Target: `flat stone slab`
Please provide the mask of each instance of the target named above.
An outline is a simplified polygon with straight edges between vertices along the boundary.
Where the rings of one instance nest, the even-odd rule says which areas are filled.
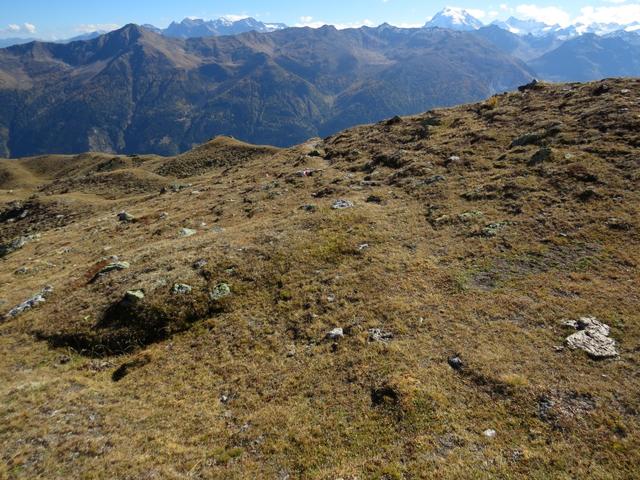
[[[584,317],[576,322],[568,322],[567,325],[580,330],[566,338],[566,342],[567,346],[572,349],[580,349],[584,351],[591,357],[596,359],[616,358],[619,354],[616,347],[616,341],[609,337],[610,330],[609,326],[599,321],[593,317]]]

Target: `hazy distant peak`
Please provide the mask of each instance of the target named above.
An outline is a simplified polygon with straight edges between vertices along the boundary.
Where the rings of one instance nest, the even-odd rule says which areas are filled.
[[[435,15],[430,21],[425,24],[425,28],[431,28],[435,27],[442,28],[447,28],[455,30],[469,31],[478,29],[482,27],[483,23],[472,15],[467,11],[463,9],[451,7],[446,7]]]

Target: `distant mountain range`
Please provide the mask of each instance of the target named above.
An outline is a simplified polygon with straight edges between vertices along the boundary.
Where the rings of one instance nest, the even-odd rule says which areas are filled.
[[[567,26],[562,26],[558,24],[551,25],[538,21],[529,19],[523,20],[511,17],[504,21],[496,20],[490,24],[517,35],[547,36],[552,35],[565,39],[585,34],[606,35],[618,31],[640,31],[640,22],[635,21],[626,24],[610,23],[598,23],[588,24],[578,23]],[[439,27],[463,31],[477,30],[486,26],[465,9],[447,7],[435,15],[430,21],[426,23],[425,28]]]
[[[528,63],[540,77],[553,81],[585,81],[610,77],[631,77],[640,75],[640,35],[629,33],[631,41],[624,36],[616,35],[603,37],[592,34],[585,34],[565,42],[555,49]]]
[[[186,18],[180,22],[172,22],[167,28],[162,29],[149,24],[142,25],[144,28],[158,34],[176,38],[191,38],[228,35],[235,35],[252,31],[266,33],[289,28],[284,23],[265,23],[250,17],[238,19],[231,19],[223,17],[218,19],[209,20]],[[98,30],[55,42],[66,43],[74,41],[89,40],[109,32],[103,30]],[[23,44],[39,40],[35,38],[7,38],[0,40],[0,48]]]
[[[486,27],[468,12],[460,9],[446,8],[424,26],[430,28],[436,27],[468,32],[492,43],[502,51],[525,62],[539,78],[552,81],[589,81],[609,77],[632,76],[640,76],[640,24],[636,22],[626,24],[598,23],[590,25],[579,24],[563,27],[559,25],[551,25],[531,20],[520,20],[512,17],[505,21],[496,21]]]
[[[640,32],[631,24],[606,34],[580,33],[578,28],[564,28],[510,18],[506,22],[484,26],[468,12],[446,8],[420,29],[403,29],[384,24],[378,27],[340,30],[330,26],[319,28],[289,28],[281,24],[264,24],[253,19],[208,21],[188,19],[162,30],[152,26],[129,25],[111,33],[93,32],[58,43],[32,42],[0,50],[0,156],[28,156],[46,152],[73,153],[91,150],[122,153],[155,153],[172,155],[189,149],[215,135],[226,134],[250,142],[287,146],[315,136],[325,136],[354,125],[375,122],[388,117],[479,100],[497,92],[512,89],[534,78],[556,81],[584,81],[617,76],[640,76]]]
[[[25,44],[31,42],[35,40],[34,38],[3,38],[5,39],[0,39],[0,48],[4,48],[15,45]]]
[[[166,36],[177,38],[190,38],[227,35],[235,35],[252,31],[263,33],[271,32],[287,28],[287,25],[280,23],[264,23],[252,18],[247,18],[236,20],[232,20],[225,18],[207,21],[200,19],[194,19],[186,18],[181,23],[173,22],[166,29],[155,32],[160,33]]]
[[[347,127],[404,114],[418,113],[434,107],[460,104],[482,99],[530,81],[533,75],[525,64],[471,33],[440,29],[401,29],[385,25],[375,28],[338,30],[333,27],[285,29],[270,33],[248,32],[240,35],[187,39],[168,38],[133,24],[89,41],[60,44],[36,42],[0,50],[0,156],[23,156],[49,152],[81,152],[90,150],[111,152],[175,154],[222,133],[254,143],[291,145],[315,136],[326,136]]]

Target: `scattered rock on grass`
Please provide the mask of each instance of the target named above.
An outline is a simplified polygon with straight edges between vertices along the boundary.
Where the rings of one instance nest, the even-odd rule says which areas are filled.
[[[336,340],[340,339],[344,337],[344,332],[342,328],[339,327],[334,329],[327,333],[326,338],[330,340]]]
[[[42,291],[34,295],[9,311],[4,317],[6,319],[14,318],[26,311],[31,309],[46,301],[47,296],[49,296],[53,291],[53,287],[49,286],[45,286]]]
[[[348,200],[344,200],[340,199],[335,201],[332,206],[333,209],[336,210],[346,209],[354,207],[354,203]]]
[[[484,215],[483,212],[479,211],[467,211],[469,212],[465,212],[458,215],[458,219],[463,222],[469,222],[476,218],[482,217]]]
[[[132,305],[136,304],[141,301],[145,298],[145,293],[141,290],[131,290],[126,292],[123,298],[122,302],[128,305]]]
[[[388,332],[378,328],[369,329],[368,336],[370,342],[387,342],[393,339],[394,335],[390,332]]]
[[[458,356],[450,356],[448,359],[448,363],[450,367],[457,371],[459,371],[463,369],[464,368],[464,364],[460,357]]]
[[[318,171],[314,169],[305,169],[297,172],[296,171],[296,175],[299,177],[311,177]]]
[[[186,228],[182,228],[180,231],[180,236],[185,237],[190,237],[196,234],[197,232],[197,231],[192,229]]]
[[[523,93],[529,90],[535,90],[538,85],[538,81],[534,78],[530,83],[523,85],[519,86],[518,89],[519,92]]]
[[[549,160],[553,155],[552,150],[548,147],[542,147],[532,156],[528,163],[529,166],[534,166]]]
[[[127,212],[125,211],[121,211],[123,212],[118,213],[117,217],[119,221],[127,223],[129,222],[133,222],[135,219],[135,217]]]
[[[183,295],[189,294],[192,292],[192,288],[190,285],[184,284],[175,284],[172,289],[172,293],[174,294]]]
[[[619,218],[612,217],[607,220],[606,224],[609,229],[621,231],[628,231],[632,229],[631,223]]]
[[[115,261],[109,264],[108,264],[98,271],[95,275],[91,280],[90,283],[95,282],[99,278],[111,272],[124,270],[130,268],[129,262],[123,261]]]
[[[481,235],[488,238],[497,236],[499,232],[507,226],[507,222],[497,222],[488,225],[481,230]]]
[[[205,267],[208,263],[209,262],[205,259],[200,259],[195,262],[194,261],[193,267],[194,269],[199,270]]]
[[[228,284],[222,283],[218,285],[212,289],[209,294],[210,299],[214,301],[218,301],[222,299],[231,295],[231,290]]]
[[[40,235],[36,234],[34,235],[30,235],[19,237],[7,243],[0,245],[0,258],[8,255],[24,247],[28,243],[32,241],[40,239]]]
[[[429,177],[423,181],[424,186],[425,185],[429,185],[445,181],[447,179],[443,176],[441,175],[434,175],[430,177]]]
[[[493,429],[488,429],[483,432],[483,435],[488,438],[495,438],[497,434],[497,432]]]
[[[577,329],[579,331],[567,337],[566,342],[567,346],[572,349],[580,349],[584,351],[591,357],[595,359],[603,359],[617,357],[619,354],[616,348],[616,344],[615,340],[609,337],[610,327],[593,317],[582,317],[577,322],[573,321],[567,322],[566,325]]]

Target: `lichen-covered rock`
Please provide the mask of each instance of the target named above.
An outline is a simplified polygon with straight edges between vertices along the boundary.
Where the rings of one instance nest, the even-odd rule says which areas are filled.
[[[337,200],[332,204],[332,209],[337,210],[339,210],[351,208],[354,206],[353,202],[352,202],[348,200]]]
[[[373,328],[368,331],[368,337],[370,342],[387,342],[393,339],[393,333],[377,328]]]
[[[144,292],[141,290],[131,290],[126,292],[123,298],[123,303],[130,305],[136,304],[141,301],[144,300],[145,296]]]
[[[28,243],[32,241],[40,239],[40,235],[36,234],[34,235],[30,235],[19,237],[7,243],[0,245],[0,258],[4,257],[24,247]]]
[[[40,304],[45,302],[47,296],[53,292],[53,287],[47,286],[42,289],[42,291],[34,295],[12,309],[6,314],[4,318],[8,319],[16,317],[22,313],[35,307]]]
[[[121,211],[117,216],[118,220],[122,222],[133,222],[135,219],[135,217],[127,212],[125,211]]]
[[[603,359],[617,357],[619,354],[617,350],[615,340],[609,337],[610,329],[608,325],[604,324],[593,317],[584,317],[575,322],[570,322],[566,324],[571,326],[579,330],[579,331],[569,336],[566,340],[567,346],[572,349],[580,349],[584,351],[591,357],[595,359]]]
[[[344,337],[344,332],[342,328],[339,327],[334,329],[327,333],[326,337],[330,340],[336,340],[340,339]]]
[[[222,299],[231,295],[231,290],[228,284],[222,283],[213,288],[209,294],[210,299],[214,301],[218,301]]]
[[[190,285],[182,284],[175,284],[173,287],[172,292],[173,294],[184,295],[190,294],[192,292],[192,288]]]

